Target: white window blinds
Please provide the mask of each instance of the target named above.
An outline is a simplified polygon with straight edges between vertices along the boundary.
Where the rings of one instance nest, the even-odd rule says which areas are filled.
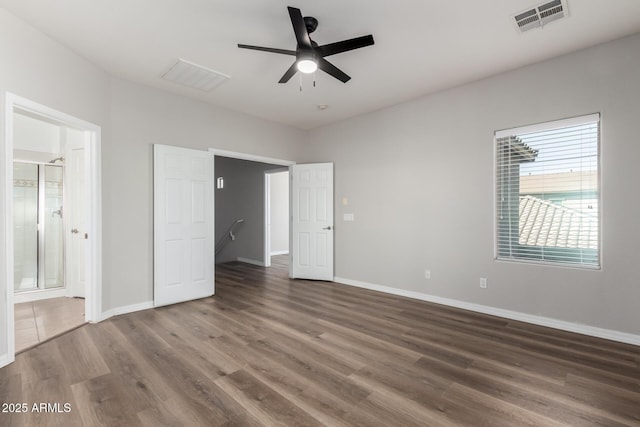
[[[496,258],[502,260],[528,261],[599,268],[600,263],[599,114],[495,132],[496,169]]]

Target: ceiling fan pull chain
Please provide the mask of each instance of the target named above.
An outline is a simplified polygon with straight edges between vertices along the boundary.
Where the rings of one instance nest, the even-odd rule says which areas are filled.
[[[313,75],[313,86],[315,89],[316,85],[316,73],[314,70]]]
[[[302,92],[302,74],[300,74],[299,77],[299,91]]]

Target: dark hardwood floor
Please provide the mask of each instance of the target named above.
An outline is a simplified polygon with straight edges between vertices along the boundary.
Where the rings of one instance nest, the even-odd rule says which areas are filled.
[[[331,283],[288,280],[286,263],[276,260],[269,269],[238,263],[218,265],[216,297],[119,316],[95,325],[87,325],[18,355],[15,363],[0,370],[0,403],[28,403],[28,413],[0,413],[1,426],[139,426],[297,425],[430,426],[558,426],[640,426],[640,348]],[[59,413],[33,412],[33,403],[60,403]],[[64,413],[64,403],[70,404],[70,412]]]

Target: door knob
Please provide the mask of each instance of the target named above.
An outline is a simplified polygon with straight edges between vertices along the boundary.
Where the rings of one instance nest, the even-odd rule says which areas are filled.
[[[330,230],[333,228],[330,226],[326,227],[324,227],[323,230]]]
[[[73,228],[71,231],[71,233],[75,234],[79,233],[79,230],[77,228]]]

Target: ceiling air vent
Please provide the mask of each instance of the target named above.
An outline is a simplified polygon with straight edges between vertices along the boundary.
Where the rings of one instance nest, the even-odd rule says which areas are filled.
[[[536,28],[540,28],[550,22],[560,19],[568,17],[568,10],[566,0],[553,0],[553,1],[542,4],[530,9],[521,12],[513,16],[515,26],[519,32],[524,32]]]
[[[165,80],[192,88],[207,92],[212,90],[230,78],[230,76],[224,74],[181,59],[180,59],[161,77]]]

